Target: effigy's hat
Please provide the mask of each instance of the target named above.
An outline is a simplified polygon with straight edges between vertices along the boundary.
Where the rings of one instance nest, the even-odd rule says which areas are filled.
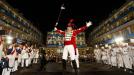
[[[75,27],[74,20],[75,19],[70,19],[67,25],[67,27],[73,27],[74,28]]]

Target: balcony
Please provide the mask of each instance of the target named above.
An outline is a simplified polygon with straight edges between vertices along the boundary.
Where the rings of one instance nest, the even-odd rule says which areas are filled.
[[[9,17],[16,22],[20,24],[18,25],[21,25],[26,28],[29,29],[29,25],[26,23],[25,24],[23,20],[19,20],[21,19],[17,16],[13,16],[15,15],[10,11],[5,10],[5,9],[0,6],[0,12],[4,14]],[[27,31],[24,32],[29,33]],[[31,28],[33,27],[30,27]],[[33,30],[34,29],[32,29],[32,30]]]

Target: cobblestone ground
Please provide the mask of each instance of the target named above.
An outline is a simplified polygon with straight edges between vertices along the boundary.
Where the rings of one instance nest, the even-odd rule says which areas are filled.
[[[70,74],[74,75],[72,74],[79,75],[134,75],[134,73],[124,72],[123,69],[113,68],[109,67],[111,66],[99,64],[93,63],[80,63],[80,67],[79,72],[76,73],[72,72],[72,69],[69,63],[67,66],[67,72],[62,72],[62,64],[60,63],[48,63],[46,66],[46,70],[40,71],[39,70],[39,64],[34,64],[32,67],[28,68],[18,69],[20,70],[11,74],[14,75],[72,75]]]

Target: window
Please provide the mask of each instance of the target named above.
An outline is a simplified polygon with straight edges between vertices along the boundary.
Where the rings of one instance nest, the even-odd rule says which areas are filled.
[[[127,34],[128,36],[129,32],[126,28],[123,32],[123,35],[126,40],[127,38]]]
[[[134,19],[134,12],[131,12],[129,16],[130,20],[133,19]]]
[[[116,23],[116,26],[120,26],[118,25],[120,24],[118,20]]]
[[[123,17],[120,21],[120,25],[124,24],[125,22],[124,18]]]
[[[7,19],[6,18],[6,16],[3,16],[3,20]]]
[[[13,24],[16,22],[12,21],[12,25]]]
[[[16,18],[15,12],[14,14],[13,12],[13,17]]]
[[[134,25],[131,25],[130,29],[131,27],[131,32],[134,33]]]
[[[7,12],[5,10],[0,8],[0,11],[4,13]]]

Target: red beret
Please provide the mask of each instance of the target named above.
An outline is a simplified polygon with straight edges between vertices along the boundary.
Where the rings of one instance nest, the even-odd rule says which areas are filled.
[[[74,27],[75,26],[74,21],[74,19],[70,19],[68,25],[67,23],[67,27]]]

